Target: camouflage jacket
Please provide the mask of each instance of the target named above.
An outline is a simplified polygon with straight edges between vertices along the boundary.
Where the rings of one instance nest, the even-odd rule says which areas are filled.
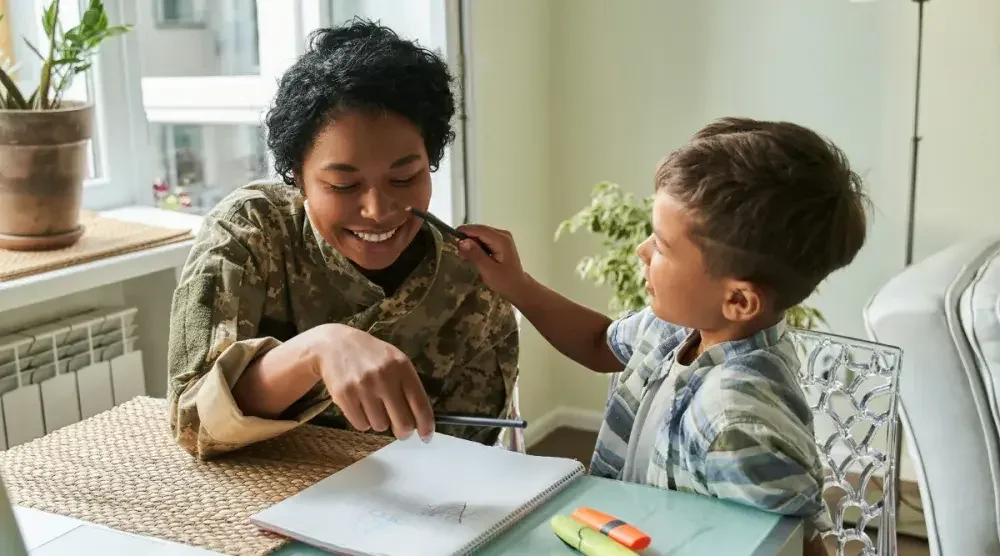
[[[231,389],[252,360],[299,333],[324,323],[340,323],[364,330],[402,350],[413,361],[435,411],[500,416],[509,414],[514,382],[517,376],[518,332],[512,307],[483,285],[474,267],[458,258],[456,244],[429,227],[435,246],[391,297],[359,273],[347,259],[324,241],[310,223],[301,193],[281,183],[254,183],[233,192],[205,217],[173,297],[168,355],[170,423],[178,443],[191,453],[206,458],[281,434],[305,422],[341,428],[351,428],[320,382],[276,421],[243,415],[233,400]],[[437,431],[485,443],[496,441],[497,429],[439,426]]]

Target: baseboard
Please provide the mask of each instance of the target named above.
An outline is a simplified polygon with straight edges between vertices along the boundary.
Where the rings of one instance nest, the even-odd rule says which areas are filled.
[[[529,448],[559,428],[570,428],[593,432],[597,432],[603,420],[603,411],[582,409],[575,407],[559,406],[530,423],[525,432],[525,444]]]

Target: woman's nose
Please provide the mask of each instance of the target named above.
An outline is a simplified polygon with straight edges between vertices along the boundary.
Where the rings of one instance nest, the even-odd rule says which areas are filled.
[[[381,188],[372,186],[367,188],[361,199],[361,214],[364,218],[377,221],[381,221],[386,217],[399,209],[393,199],[381,191]]]

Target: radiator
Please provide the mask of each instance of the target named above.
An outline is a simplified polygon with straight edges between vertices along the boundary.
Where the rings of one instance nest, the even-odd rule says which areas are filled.
[[[105,307],[92,309],[0,337],[0,450],[15,446],[92,416],[138,396],[146,394],[141,351],[136,348],[138,337],[136,319],[137,308],[131,307]]]

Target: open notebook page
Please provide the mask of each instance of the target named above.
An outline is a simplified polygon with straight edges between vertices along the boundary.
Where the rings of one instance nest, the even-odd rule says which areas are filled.
[[[583,466],[575,460],[529,456],[436,433],[429,444],[422,443],[415,435],[404,441],[396,441],[352,465],[250,518],[258,526],[325,549],[354,555],[437,555],[460,554],[479,542],[505,529],[583,472]]]

